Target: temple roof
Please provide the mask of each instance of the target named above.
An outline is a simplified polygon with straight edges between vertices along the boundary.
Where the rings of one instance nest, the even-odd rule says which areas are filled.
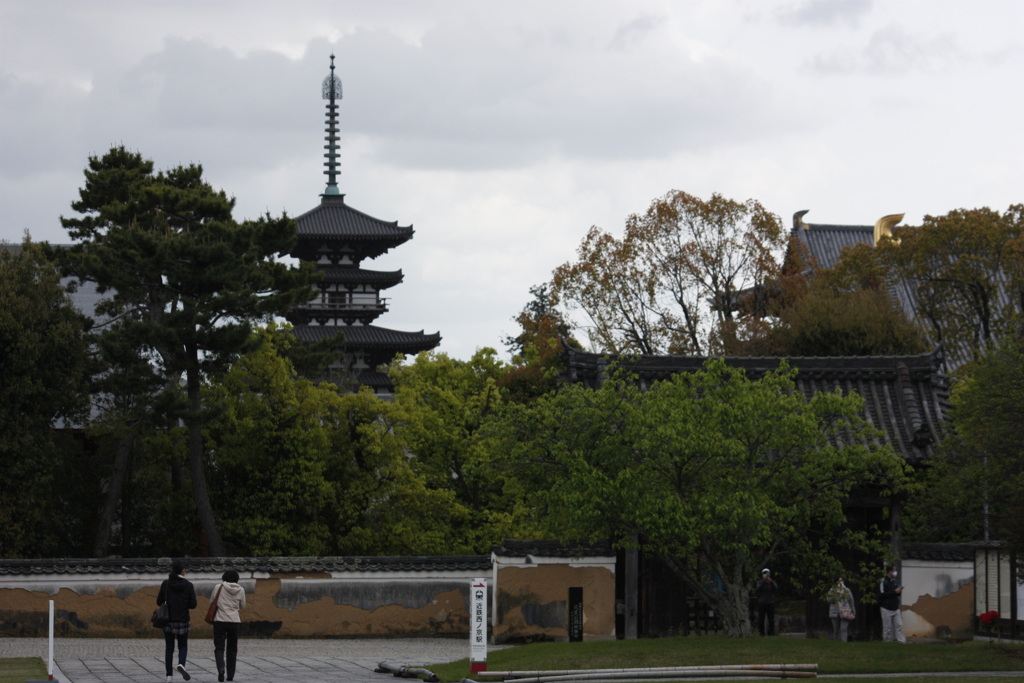
[[[838,225],[804,223],[800,220],[800,225],[794,225],[792,236],[798,239],[806,245],[810,254],[814,260],[814,265],[818,268],[833,268],[838,261],[843,248],[861,243],[872,246],[874,242],[874,226]]]
[[[414,232],[411,225],[404,227],[398,226],[397,221],[388,222],[372,217],[345,204],[343,195],[323,195],[319,206],[296,217],[297,233],[300,240],[305,237],[353,240],[384,240],[396,246],[410,239]]]
[[[61,277],[61,286],[66,289],[73,284],[75,290],[68,293],[72,303],[78,311],[92,319],[95,325],[102,325],[108,323],[108,317],[97,313],[96,308],[102,299],[112,297],[114,292],[110,291],[102,295],[98,292],[96,284],[90,281],[82,281],[72,277]],[[20,254],[22,248],[21,244],[0,243],[0,248],[10,252],[14,255]],[[68,244],[53,244],[49,246],[59,249],[69,249],[74,245]]]
[[[387,390],[389,391],[393,389],[393,384],[389,376],[385,373],[377,371],[363,371],[357,374],[356,380],[359,386],[367,386],[377,390]]]
[[[386,289],[394,286],[402,282],[404,276],[401,270],[393,271],[377,271],[353,267],[333,266],[320,269],[324,276],[321,282],[321,286],[328,284],[370,284],[375,286],[379,289]]]
[[[776,369],[783,360],[797,370],[796,388],[808,397],[840,388],[844,394],[855,392],[865,399],[864,417],[872,425],[885,433],[885,441],[907,460],[913,462],[927,459],[935,443],[941,439],[950,405],[947,379],[941,371],[942,353],[936,352],[911,356],[833,357],[728,357],[724,359],[728,365],[743,369],[753,381]],[[664,380],[680,372],[694,372],[702,369],[707,358],[688,356],[615,356],[582,352],[566,346],[562,353],[566,363],[565,380],[595,387],[600,385],[610,363],[618,361],[622,367],[638,376],[641,386],[645,388],[655,381]]]
[[[364,259],[377,257],[411,239],[414,233],[412,226],[401,227],[395,222],[385,222],[345,205],[344,195],[321,195],[321,205],[297,217],[297,242],[290,255],[319,264],[323,255],[336,264],[342,257],[346,257],[356,266]]]
[[[810,271],[832,268],[837,264],[844,248],[859,244],[874,245],[877,226],[863,225],[839,225],[807,223],[802,218],[808,211],[794,213],[791,237],[805,245],[812,260],[805,268]],[[919,304],[916,280],[900,278],[888,281],[886,287],[892,299],[908,318],[917,322],[932,341],[937,342],[927,321],[918,317]],[[945,342],[943,359],[947,369],[954,369],[971,359],[972,355],[969,343],[953,344]],[[1010,304],[1010,292],[1004,276],[997,278],[997,288],[993,309],[1002,308]],[[881,218],[879,224],[889,219],[890,228],[902,219],[902,214]]]
[[[298,325],[293,328],[294,335],[302,342],[313,343],[344,333],[346,346],[366,348],[380,348],[393,349],[397,352],[412,353],[431,349],[437,346],[441,339],[440,333],[426,334],[422,331],[416,332],[405,332],[369,325],[357,326],[335,325]]]

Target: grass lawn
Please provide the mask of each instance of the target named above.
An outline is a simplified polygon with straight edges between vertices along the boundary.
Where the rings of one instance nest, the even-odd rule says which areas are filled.
[[[707,665],[787,663],[792,664],[818,663],[818,674],[847,674],[1024,670],[1024,645],[994,645],[983,642],[969,642],[957,644],[906,644],[875,642],[858,642],[844,643],[828,640],[785,638],[787,637],[737,639],[715,636],[690,636],[690,637],[571,643],[541,643],[494,651],[488,654],[488,669],[492,671],[616,668]],[[470,676],[468,659],[456,662],[428,667],[448,683]],[[929,677],[928,681],[935,683],[941,679]]]
[[[48,677],[47,666],[41,657],[24,657],[22,658],[0,658],[0,683],[22,683],[29,679],[44,680]]]
[[[861,683],[874,680],[890,683],[962,683],[966,680],[982,683],[1021,683],[1023,677],[1017,676],[991,676],[966,678],[962,676],[940,676],[922,675],[894,678],[844,677],[825,679],[832,683]]]

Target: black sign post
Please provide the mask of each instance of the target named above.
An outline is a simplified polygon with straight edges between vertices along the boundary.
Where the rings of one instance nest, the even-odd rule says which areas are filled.
[[[569,642],[583,642],[583,587],[569,587],[568,592],[568,634]]]

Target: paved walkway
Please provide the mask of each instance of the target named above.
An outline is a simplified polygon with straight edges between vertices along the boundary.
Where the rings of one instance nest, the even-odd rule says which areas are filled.
[[[373,673],[379,662],[386,661],[393,664],[429,668],[433,664],[453,661],[468,657],[468,642],[458,639],[279,640],[268,639],[242,639],[239,644],[239,655],[235,679],[236,683],[329,683],[393,683],[393,675]],[[165,675],[163,660],[163,641],[155,639],[100,639],[68,638],[55,641],[54,656],[56,664],[55,677],[63,683],[163,683]],[[200,639],[189,642],[188,669],[195,683],[214,683],[217,679],[211,639]],[[1024,676],[1022,671],[980,672],[846,675],[842,676],[825,675],[818,678],[858,678],[870,680],[941,676],[981,678],[1000,676]],[[0,638],[0,657],[47,656],[47,639]],[[174,673],[175,683],[182,683],[181,675]],[[753,679],[689,679],[691,680],[751,680]]]
[[[389,683],[395,678],[391,675],[372,672],[382,660],[399,665],[422,667],[469,657],[469,643],[460,639],[286,640],[241,639],[235,678],[236,683],[263,683],[298,681],[313,683]],[[55,676],[63,683],[162,683],[165,676],[163,657],[164,642],[156,639],[75,639],[55,640],[54,657],[56,665]],[[187,668],[195,683],[215,683],[217,678],[211,639],[190,640]],[[0,657],[38,656],[47,659],[47,639],[0,638]],[[175,683],[182,683],[181,675],[174,673]]]

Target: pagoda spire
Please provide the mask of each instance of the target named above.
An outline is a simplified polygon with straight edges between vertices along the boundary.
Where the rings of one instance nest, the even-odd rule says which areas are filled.
[[[322,98],[328,100],[325,132],[327,133],[324,158],[326,158],[324,174],[328,176],[328,183],[323,195],[341,195],[337,183],[337,179],[339,163],[338,158],[339,141],[338,132],[338,109],[337,100],[342,99],[342,82],[334,73],[335,67],[334,62],[335,56],[332,52],[331,56],[330,73],[324,80],[322,84]]]

